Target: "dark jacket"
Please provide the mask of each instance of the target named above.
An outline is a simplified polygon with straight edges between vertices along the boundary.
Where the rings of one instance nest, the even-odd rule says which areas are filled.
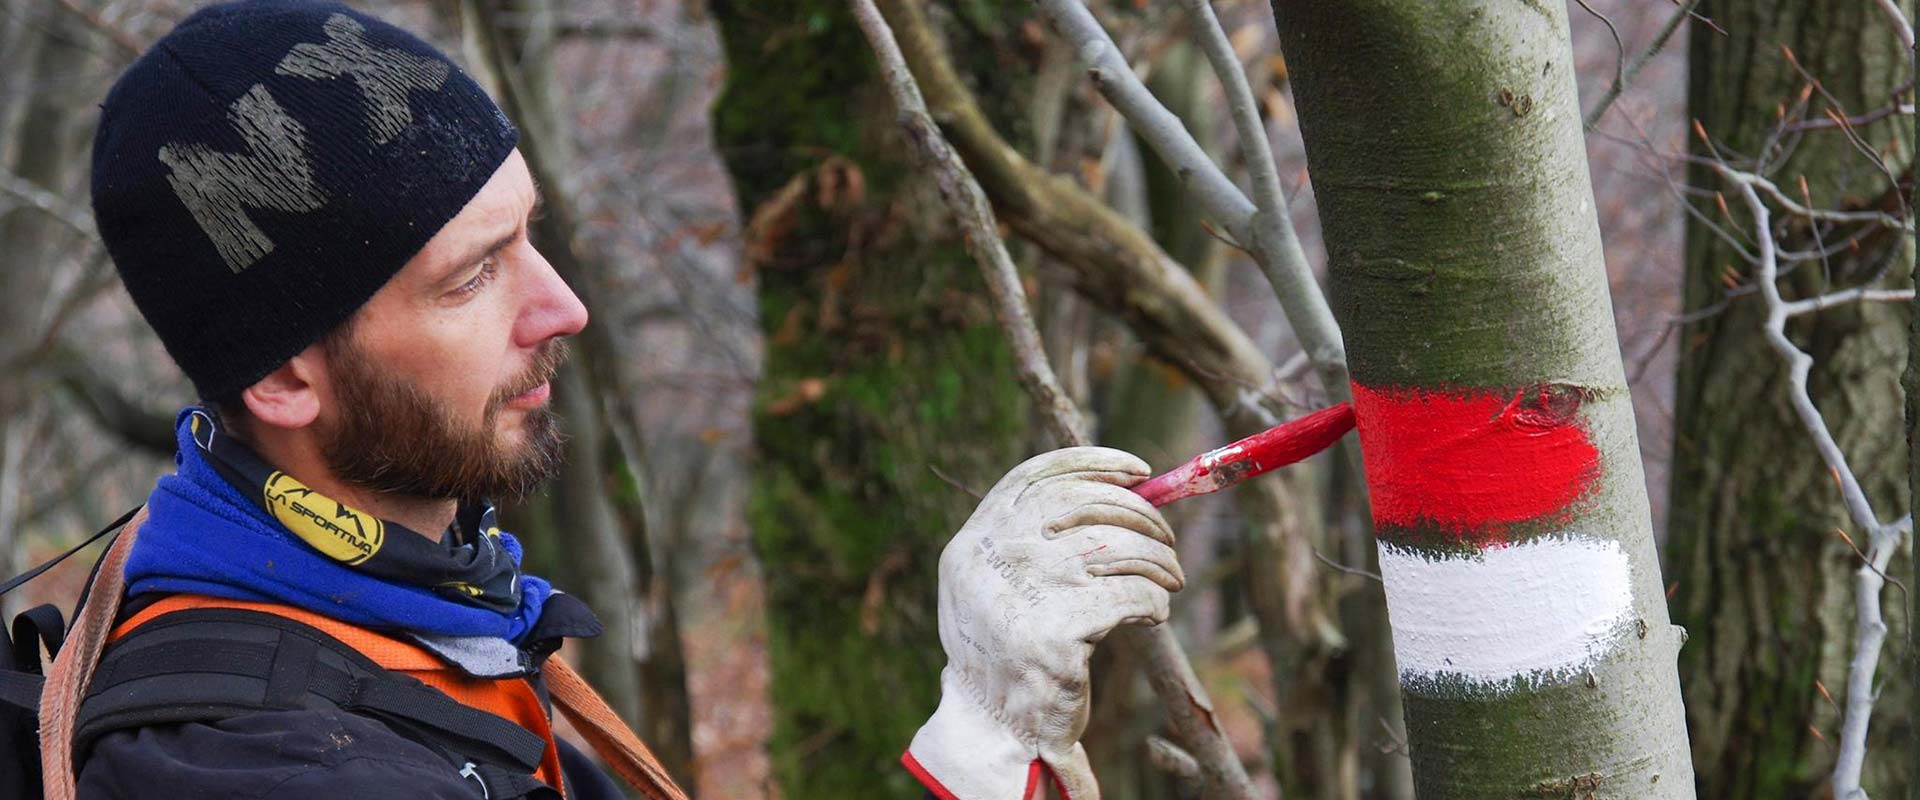
[[[77,785],[80,798],[174,799],[179,798],[252,798],[348,800],[355,798],[504,799],[509,796],[487,789],[476,775],[464,775],[438,753],[382,721],[339,710],[255,711],[216,721],[157,725],[119,730],[102,736],[84,756]],[[572,800],[620,800],[625,796],[591,758],[557,737],[566,797]],[[557,647],[560,637],[597,634],[599,626],[583,603],[562,601],[551,605],[527,640],[541,659]],[[121,616],[130,616],[154,597],[148,594],[130,603]],[[519,797],[558,797],[545,787]]]
[[[171,800],[186,798],[269,798],[276,800],[352,800],[358,798],[405,798],[423,800],[468,800],[487,797],[480,784],[450,768],[442,757],[373,720],[338,711],[281,711],[253,713],[210,724],[195,723],[132,729],[109,734],[96,743],[78,778],[78,797]],[[589,758],[563,740],[558,739],[568,799],[577,800],[622,800],[625,796]]]

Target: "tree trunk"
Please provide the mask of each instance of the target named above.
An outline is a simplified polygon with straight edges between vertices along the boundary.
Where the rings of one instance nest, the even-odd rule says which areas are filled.
[[[728,83],[714,110],[716,136],[748,224],[746,253],[757,271],[766,356],[753,422],[759,451],[748,516],[765,574],[774,724],[771,756],[783,796],[789,800],[917,796],[918,787],[897,759],[936,703],[942,658],[934,607],[939,553],[976,502],[933,471],[982,491],[1021,458],[1030,413],[974,262],[965,253],[930,180],[918,173],[866,44],[845,4],[836,0],[716,0],[711,6],[729,61]],[[1009,3],[974,3],[954,10],[970,41],[965,69],[998,99],[1021,89],[1031,65],[1007,62],[1021,11]]]
[[[551,503],[554,539],[569,545],[569,572],[581,581],[580,592],[602,619],[607,633],[583,645],[583,670],[682,785],[694,785],[691,707],[670,569],[657,568],[652,533],[648,528],[641,485],[638,425],[619,400],[633,389],[614,329],[618,305],[602,287],[603,272],[577,251],[581,213],[569,121],[553,62],[556,7],[546,0],[462,0],[462,14],[472,17],[464,38],[477,68],[485,70],[506,112],[521,128],[520,148],[543,195],[546,212],[532,223],[531,237],[597,320],[576,338],[576,360],[563,369],[554,394],[570,435],[568,460]],[[520,26],[500,25],[498,15],[516,13],[526,21]]]
[[[1815,793],[1833,767],[1840,712],[1820,691],[1842,698],[1854,641],[1854,575],[1860,559],[1834,531],[1845,528],[1865,548],[1788,397],[1786,367],[1761,334],[1766,312],[1758,296],[1746,296],[1682,330],[1677,389],[1668,550],[1676,620],[1693,634],[1680,662],[1700,795],[1718,798],[1804,797]],[[1777,103],[1792,108],[1806,81],[1780,53],[1785,45],[1851,115],[1879,108],[1908,77],[1908,62],[1888,20],[1873,3],[1820,3],[1809,0],[1713,0],[1700,6],[1728,35],[1694,26],[1688,110],[1727,158],[1780,158],[1780,151],[1762,153],[1777,126]],[[1908,462],[1900,443],[1899,370],[1909,310],[1895,304],[1852,304],[1789,322],[1788,334],[1813,357],[1809,391],[1875,508],[1900,509]],[[1889,202],[1891,186],[1837,130],[1807,132],[1770,174],[1788,192],[1805,175],[1815,209]],[[1912,773],[1895,741],[1911,720],[1909,683],[1885,680],[1870,732],[1865,784],[1877,797],[1904,794]],[[1867,282],[1898,252],[1904,237],[1885,233],[1822,262],[1804,263],[1781,283],[1788,298]],[[1704,309],[1722,300],[1729,272],[1750,281],[1751,267],[1713,232],[1689,226],[1684,307]],[[1858,133],[1900,170],[1912,156],[1910,119],[1859,126]],[[1819,247],[1802,223],[1785,241],[1792,250]],[[1704,167],[1690,176],[1697,187],[1724,188]],[[1830,105],[1816,92],[1808,116],[1818,120]],[[1889,626],[1902,631],[1903,612],[1889,610]],[[1713,157],[1695,137],[1695,155]],[[1720,220],[1710,202],[1701,209]],[[1898,657],[1888,647],[1882,664]]]
[[[1615,336],[1581,132],[1565,7],[1559,4],[1382,0],[1274,0],[1328,243],[1334,306],[1344,332],[1405,706],[1416,790],[1422,799],[1509,797],[1688,798],[1693,791],[1675,663],[1683,632],[1668,623],[1628,394]]]
[[[1908,446],[1909,498],[1920,498],[1920,295],[1909,306],[1908,360],[1903,378],[1905,401],[1905,430]],[[1920,639],[1913,630],[1912,621],[1920,610],[1920,600],[1910,591],[1904,594],[1906,602],[1904,609],[1908,623],[1906,628],[1907,678],[1910,687],[1920,680]],[[1908,737],[1906,759],[1908,767],[1909,800],[1920,800],[1920,780],[1911,776],[1920,776],[1920,737],[1910,733]],[[1920,575],[1920,548],[1913,545],[1913,534],[1909,534],[1909,575]],[[1920,187],[1920,159],[1913,159],[1909,167],[1910,186]],[[1905,708],[1911,725],[1916,699],[1920,699],[1920,692],[1910,692]],[[1911,281],[1920,287],[1920,258],[1909,266]],[[1920,230],[1916,230],[1913,248],[1920,253]]]
[[[602,445],[605,435],[593,391],[579,364],[564,365],[554,381],[556,408],[564,419],[567,433],[565,464],[553,483],[551,507],[556,543],[564,545],[570,554],[571,589],[579,593],[606,623],[603,635],[581,645],[580,666],[616,712],[631,723],[641,721],[642,690],[632,660],[635,649],[633,616],[642,612],[634,592],[637,583],[622,528],[609,499]]]

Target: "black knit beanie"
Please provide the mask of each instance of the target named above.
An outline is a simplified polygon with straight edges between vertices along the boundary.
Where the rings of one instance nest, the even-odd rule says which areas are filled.
[[[202,9],[184,20],[129,68],[106,97],[94,144],[92,191],[97,227],[136,305],[203,398],[223,399],[256,382],[351,316],[475,196],[517,144],[517,131],[480,87],[433,47],[404,31],[341,5],[296,0],[243,0]]]

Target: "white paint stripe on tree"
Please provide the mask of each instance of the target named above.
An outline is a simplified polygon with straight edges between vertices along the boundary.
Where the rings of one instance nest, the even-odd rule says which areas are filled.
[[[1379,552],[1397,663],[1403,683],[1440,680],[1499,690],[1564,680],[1582,673],[1603,659],[1618,642],[1633,614],[1629,559],[1619,542],[1571,534],[1491,547],[1473,555],[1430,554],[1382,542]]]

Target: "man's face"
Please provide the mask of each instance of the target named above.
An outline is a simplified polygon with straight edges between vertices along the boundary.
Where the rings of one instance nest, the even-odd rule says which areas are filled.
[[[379,492],[430,499],[511,499],[528,495],[558,467],[561,438],[548,402],[550,381],[567,354],[563,337],[579,332],[588,319],[583,305],[527,240],[527,226],[538,197],[523,159],[516,150],[467,206],[344,326],[324,342],[327,379],[317,425],[325,458],[339,479]]]

